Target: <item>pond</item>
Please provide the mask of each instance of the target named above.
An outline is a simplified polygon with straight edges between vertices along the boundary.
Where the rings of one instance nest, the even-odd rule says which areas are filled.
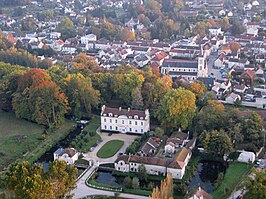
[[[112,175],[112,172],[110,171],[106,171],[102,169],[99,169],[95,178],[95,181],[99,183],[107,185],[116,187],[125,188],[123,184],[124,178],[126,177],[122,176],[118,176]],[[140,181],[140,187],[143,188],[147,188],[148,184],[151,183],[153,184],[153,187],[160,186],[160,181],[150,180],[148,180],[148,183],[146,183],[142,181]]]
[[[201,161],[198,163],[197,170],[197,171],[195,175],[192,179],[188,187],[190,190],[199,186],[209,193],[213,191],[214,187],[213,184],[218,177],[219,173],[221,172],[225,173],[226,169],[226,165],[224,163],[212,161]]]

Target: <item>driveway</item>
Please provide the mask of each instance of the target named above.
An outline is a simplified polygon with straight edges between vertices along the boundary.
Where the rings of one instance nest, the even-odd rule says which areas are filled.
[[[88,160],[93,160],[95,164],[89,169],[87,171],[76,183],[77,187],[72,191],[73,197],[74,199],[78,199],[86,197],[95,195],[99,195],[114,196],[115,194],[114,192],[95,189],[87,186],[85,183],[87,179],[100,164],[108,163],[112,163],[117,159],[117,155],[120,153],[124,153],[125,152],[127,147],[134,141],[137,136],[130,135],[124,134],[113,134],[110,136],[108,136],[108,133],[100,133],[97,129],[97,132],[101,137],[103,141],[97,145],[97,146],[93,152],[90,152],[86,153],[84,158]],[[113,157],[105,159],[99,158],[96,155],[99,149],[107,142],[112,140],[119,140],[124,141],[124,145],[121,148]],[[120,197],[132,199],[148,199],[148,197],[130,194],[120,193]]]
[[[117,155],[120,153],[125,153],[126,150],[129,145],[131,145],[137,136],[124,134],[120,134],[114,133],[110,136],[108,136],[108,133],[102,133],[97,130],[97,132],[101,137],[101,138],[103,141],[99,143],[96,147],[93,152],[90,152],[86,153],[84,159],[89,160],[93,160],[94,163],[98,164],[108,163],[112,163],[117,159]],[[124,141],[124,143],[123,145],[116,154],[112,157],[104,159],[102,158],[97,157],[97,153],[104,144],[112,140],[119,140]]]

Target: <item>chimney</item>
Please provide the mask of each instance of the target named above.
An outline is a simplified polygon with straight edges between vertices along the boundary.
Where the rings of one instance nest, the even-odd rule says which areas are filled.
[[[128,108],[128,113],[130,110],[130,108]]]

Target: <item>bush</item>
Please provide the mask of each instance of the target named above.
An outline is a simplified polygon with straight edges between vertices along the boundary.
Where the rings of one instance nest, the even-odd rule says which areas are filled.
[[[90,134],[89,135],[92,137],[96,135],[96,132],[92,131],[88,133]]]
[[[126,188],[132,188],[132,181],[130,177],[128,176],[124,179],[123,184]]]
[[[137,189],[139,188],[140,182],[139,184],[139,179],[137,177],[133,177],[132,182],[132,188]]]

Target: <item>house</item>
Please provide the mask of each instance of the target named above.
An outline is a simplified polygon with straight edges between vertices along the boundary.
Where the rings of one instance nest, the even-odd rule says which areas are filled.
[[[236,102],[241,100],[241,99],[240,95],[234,93],[230,93],[229,96],[226,97],[225,101],[231,104],[235,103]]]
[[[133,28],[135,28],[133,27],[139,24],[139,19],[137,18],[132,18],[130,19],[129,20],[125,22],[125,26],[132,29]]]
[[[187,194],[186,194],[184,198],[187,199],[212,199],[214,198],[200,187],[199,187],[195,190],[194,190],[191,192]]]
[[[76,45],[68,44],[65,43],[62,47],[62,52],[68,54],[72,54],[76,53],[77,49],[77,46]]]
[[[182,179],[185,173],[186,167],[191,157],[191,151],[185,148],[181,148],[183,149],[180,149],[175,157],[170,159],[170,158],[148,157],[139,156],[135,155],[123,155],[117,158],[115,162],[115,169],[116,171],[125,172],[138,172],[139,167],[140,165],[144,165],[148,174],[155,175],[167,175],[167,173],[171,172],[172,174],[173,179]]]
[[[170,155],[175,153],[175,145],[171,142],[170,142],[166,144],[164,148],[165,154],[169,154]]]
[[[149,111],[147,108],[145,111],[139,110],[133,110],[129,108],[127,109],[117,108],[113,108],[107,107],[104,105],[102,106],[101,117],[101,130],[106,131],[114,131],[124,133],[130,133],[143,134],[149,131],[150,129],[150,118]]]
[[[175,136],[167,139],[167,143],[173,143],[176,148],[182,147],[186,146],[185,145],[188,141],[189,134],[181,132],[178,132]]]
[[[244,71],[240,76],[240,82],[243,83],[250,85],[252,85],[253,81],[254,81],[255,73],[254,71],[247,69],[249,70]]]
[[[97,41],[97,36],[94,34],[87,34],[89,35],[82,36],[81,39],[81,44],[88,44],[90,40],[91,41]]]
[[[53,39],[59,39],[61,37],[61,33],[59,32],[51,32],[50,34],[50,38]]]
[[[214,65],[216,68],[220,68],[224,65],[224,61],[226,57],[227,56],[223,53],[221,54],[220,55],[216,60],[215,59]]]
[[[249,88],[244,85],[236,85],[235,87],[234,85],[234,89],[233,87],[234,92],[239,93],[244,93],[246,90],[247,89]]]
[[[207,62],[206,62],[204,57],[198,57],[198,60],[193,60],[173,59],[165,59],[161,67],[161,73],[163,74],[167,74],[171,77],[183,77],[188,80],[190,81],[194,81],[199,77],[207,77],[208,75],[208,73]]]
[[[54,160],[59,159],[57,160],[61,160],[67,162],[67,164],[74,164],[75,161],[78,160],[78,152],[73,148],[68,148],[62,149],[64,148],[60,148],[56,150],[53,155],[54,155]]]
[[[221,27],[213,26],[215,27],[209,28],[209,31],[210,35],[214,36],[223,35],[223,31],[221,31]]]
[[[150,139],[146,142],[144,144],[141,148],[139,152],[138,153],[139,155],[144,156],[150,156],[154,154],[157,150],[160,144],[161,143],[156,142],[153,138],[148,138]]]

